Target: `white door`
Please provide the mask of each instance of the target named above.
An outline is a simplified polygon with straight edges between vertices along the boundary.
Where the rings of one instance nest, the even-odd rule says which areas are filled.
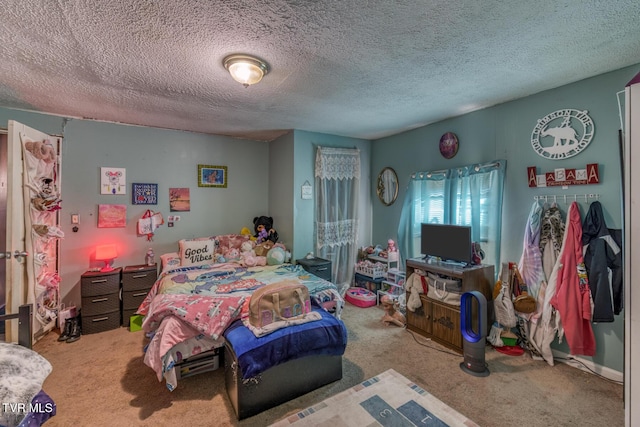
[[[33,304],[33,335],[34,341],[55,325],[55,315],[49,325],[42,321],[48,317],[38,310],[38,297],[43,295],[35,286],[38,278],[53,274],[58,275],[58,244],[57,239],[47,239],[47,247],[43,246],[37,235],[32,232],[32,224],[37,222],[47,226],[59,224],[57,208],[51,209],[52,204],[48,201],[37,203],[40,210],[32,208],[32,199],[41,196],[38,191],[42,182],[51,179],[48,183],[49,188],[55,188],[59,174],[59,138],[37,131],[17,122],[10,120],[8,124],[6,178],[6,198],[3,202],[6,206],[6,243],[2,256],[5,260],[5,289],[6,313],[17,313],[20,305],[28,303]],[[12,320],[7,326],[5,338],[7,342],[16,342],[18,338],[18,323]],[[33,263],[35,254],[40,254],[44,263]],[[28,155],[24,155],[23,144],[30,142]],[[57,298],[55,302],[47,301],[50,307],[57,309]],[[43,160],[39,159],[51,153],[51,149],[55,149],[55,158],[52,154]],[[38,159],[31,153],[37,153]]]
[[[640,157],[640,83],[636,83],[626,87],[625,110],[626,119],[625,128],[624,169],[624,191],[625,195],[624,204],[625,213],[624,234],[624,284],[625,346],[625,394],[625,426],[640,426],[640,408],[631,402],[638,402],[640,394],[640,369],[634,369],[634,366],[640,364],[640,313],[640,292],[638,292],[638,271],[640,271],[640,221],[638,221],[638,200],[640,200],[640,171],[637,165]]]

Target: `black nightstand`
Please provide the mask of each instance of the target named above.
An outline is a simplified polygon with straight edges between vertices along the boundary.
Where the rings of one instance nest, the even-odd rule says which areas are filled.
[[[81,297],[82,301],[81,312],[82,334],[88,334],[100,332],[118,328],[121,322],[120,297],[121,268],[116,268],[108,272],[96,271],[88,271],[81,275]]]
[[[331,281],[332,265],[331,261],[324,259],[315,257],[313,258],[304,258],[296,260],[296,263],[301,265],[305,270],[319,277],[328,281]]]
[[[122,322],[123,326],[129,326],[131,316],[135,314],[140,305],[157,279],[158,273],[156,264],[151,266],[147,265],[135,265],[125,267],[122,273],[122,282],[123,292],[122,305],[123,309],[122,314]]]

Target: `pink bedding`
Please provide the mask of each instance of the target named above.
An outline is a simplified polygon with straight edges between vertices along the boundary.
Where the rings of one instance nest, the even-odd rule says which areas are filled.
[[[308,273],[301,266],[288,264],[246,268],[234,263],[221,263],[205,265],[184,267],[163,271],[143,302],[137,312],[144,315],[143,330],[153,338],[146,351],[145,363],[156,371],[159,379],[166,378],[168,389],[172,390],[177,386],[173,366],[181,356],[186,358],[220,345],[222,333],[233,321],[241,317],[243,308],[254,290],[267,284],[287,279],[298,281],[308,287],[311,298],[320,306],[330,306],[335,308],[335,315],[339,318],[344,301],[333,284]],[[177,355],[178,344],[181,355]]]

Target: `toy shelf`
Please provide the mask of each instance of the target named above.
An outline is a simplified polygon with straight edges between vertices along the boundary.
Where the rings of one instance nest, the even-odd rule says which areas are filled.
[[[387,264],[387,271],[394,268],[399,271],[399,257],[398,252],[391,252],[388,257],[382,257],[373,255],[369,255],[367,258],[370,260],[378,262]]]
[[[382,281],[380,290],[377,291],[377,303],[379,306],[382,296],[387,295],[397,301],[400,295],[404,294],[405,273],[397,268],[392,268],[387,271],[387,279]]]

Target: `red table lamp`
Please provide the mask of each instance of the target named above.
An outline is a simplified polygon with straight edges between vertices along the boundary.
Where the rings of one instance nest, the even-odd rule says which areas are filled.
[[[104,272],[108,272],[113,270],[113,267],[111,265],[112,261],[117,257],[117,249],[115,244],[110,244],[104,245],[97,246],[96,251],[95,259],[99,261],[105,261],[105,266],[99,271]]]

